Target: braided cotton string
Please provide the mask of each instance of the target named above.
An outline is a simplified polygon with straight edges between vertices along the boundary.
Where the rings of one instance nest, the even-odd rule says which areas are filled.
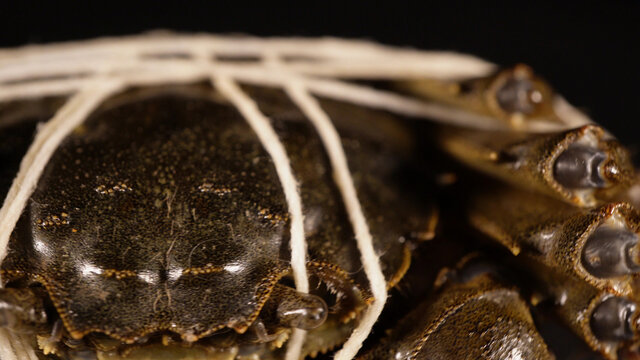
[[[12,344],[15,349],[17,354],[25,354],[27,359],[32,360],[39,360],[35,353],[34,349],[29,346],[29,342],[25,337],[25,335],[13,334]]]
[[[306,268],[306,244],[304,230],[304,219],[302,211],[302,202],[297,182],[294,177],[286,151],[270,123],[269,119],[262,114],[255,103],[239,88],[235,82],[225,75],[214,76],[212,81],[218,89],[240,112],[249,123],[259,138],[263,146],[270,155],[273,161],[285,194],[291,218],[291,263],[296,289],[301,292],[308,293],[309,285]],[[296,359],[300,358],[300,353],[304,339],[304,332],[296,329],[290,341],[293,345],[288,346],[292,351],[288,358]]]
[[[351,174],[349,170],[345,153],[338,133],[327,114],[323,111],[316,100],[308,94],[306,90],[298,81],[287,87],[287,92],[294,101],[303,111],[317,129],[327,151],[333,170],[334,179],[342,195],[345,206],[354,230],[364,269],[369,280],[374,298],[373,304],[365,313],[351,336],[340,351],[336,354],[335,359],[340,360],[352,359],[357,353],[382,311],[387,298],[386,281],[381,269],[378,256],[374,249],[372,236],[358,198]]]
[[[39,360],[38,359],[33,348],[28,345],[29,343],[24,337],[4,329],[0,329],[0,359],[3,360]]]
[[[53,153],[61,142],[74,128],[82,123],[90,113],[107,97],[115,92],[118,88],[118,83],[106,80],[74,95],[56,114],[51,120],[41,127],[21,163],[19,171],[0,210],[0,260],[6,256],[7,246],[10,236],[28,200],[35,188],[41,174]]]
[[[29,354],[22,351],[15,351],[11,343],[14,338],[15,340],[14,334],[5,329],[0,329],[0,360],[20,360],[19,354],[23,359],[30,359]]]
[[[238,81],[260,85],[283,87],[316,127],[329,154],[336,182],[341,192],[355,232],[364,268],[371,285],[375,300],[344,347],[336,356],[341,360],[352,358],[357,352],[383,308],[386,297],[386,284],[373,248],[371,236],[357,198],[339,139],[328,117],[309,93],[411,116],[476,128],[505,128],[503,122],[432,103],[427,103],[396,94],[348,83],[337,78],[386,79],[430,78],[449,80],[487,75],[495,66],[472,56],[446,52],[428,52],[387,47],[367,42],[332,39],[260,39],[248,37],[223,37],[207,35],[154,34],[120,39],[104,39],[87,42],[27,47],[11,50],[0,50],[0,101],[42,96],[71,94],[70,99],[49,122],[43,125],[22,161],[20,169],[0,210],[0,262],[6,255],[9,237],[48,160],[65,136],[88,116],[103,100],[123,87],[169,83],[185,83],[211,79],[218,88],[238,109],[254,129],[272,157],[284,189],[292,219],[292,268],[298,290],[306,292],[309,288],[304,263],[306,254],[302,222],[302,208],[297,187],[282,145],[265,118],[250,99],[235,85]],[[0,329],[0,360],[35,359],[33,350],[22,338]],[[550,131],[583,124],[591,120],[559,98],[554,104],[565,124],[532,124],[528,131]],[[264,60],[258,63],[242,64],[207,61],[217,56],[236,57],[248,56]],[[304,336],[295,331],[288,355],[291,360],[299,353]]]
[[[246,95],[233,80],[225,76],[213,76],[213,82],[219,92],[229,100],[240,112],[248,122],[258,136],[263,146],[272,158],[287,201],[291,218],[291,263],[296,287],[300,292],[309,292],[309,286],[306,269],[306,247],[304,231],[304,219],[302,211],[302,202],[298,186],[292,171],[286,151],[270,123],[270,120],[261,113],[255,102]]]
[[[52,119],[43,126],[39,131],[21,163],[19,172],[11,187],[0,211],[0,253],[2,258],[5,256],[10,235],[13,230],[28,199],[31,195],[41,174],[54,151],[62,140],[72,131],[74,127],[80,124],[92,110],[117,89],[117,84],[109,80],[78,93],[63,106]],[[37,359],[34,350],[24,338],[3,329],[0,335],[0,360],[19,359]]]

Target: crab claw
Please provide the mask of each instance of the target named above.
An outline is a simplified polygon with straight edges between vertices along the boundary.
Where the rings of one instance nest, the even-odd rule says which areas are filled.
[[[629,340],[634,337],[635,330],[632,324],[633,320],[633,316],[638,306],[633,302],[627,299],[620,297],[614,296],[606,299],[599,304],[594,311],[591,317],[591,328],[594,334],[598,339],[603,340],[620,341]]]
[[[611,226],[603,225],[595,230],[588,238],[583,249],[582,258],[583,265],[589,273],[600,278],[607,278],[631,274],[640,272],[640,264],[637,263],[637,247],[639,239],[637,234],[624,228],[615,228]]]
[[[554,174],[557,182],[568,188],[574,189],[603,188],[607,184],[603,175],[603,164],[607,158],[607,154],[596,148],[588,146],[574,145],[565,150],[557,159],[554,165]]]
[[[528,115],[534,113],[536,109],[545,99],[541,91],[537,89],[532,70],[527,65],[518,65],[513,68],[504,70],[496,79],[495,99],[502,110],[508,113],[520,113]]]

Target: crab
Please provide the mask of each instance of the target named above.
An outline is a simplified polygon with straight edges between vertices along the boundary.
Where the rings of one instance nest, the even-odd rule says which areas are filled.
[[[97,359],[299,359],[335,353],[337,359],[555,358],[565,356],[554,338],[572,343],[571,353],[616,360],[637,357],[637,296],[635,275],[639,270],[640,217],[634,207],[634,171],[626,149],[609,133],[569,105],[526,65],[502,69],[472,57],[392,49],[372,44],[334,40],[272,40],[157,34],[146,36],[12,50],[0,53],[0,154],[4,158],[0,190],[7,199],[0,213],[1,280],[0,321],[3,357],[82,360]]]
[[[225,355],[272,357],[294,329],[323,331],[324,341],[308,344],[305,354],[326,351],[345,339],[339,334],[372,298],[358,260],[354,235],[335,187],[331,186],[331,174],[319,140],[313,136],[313,129],[303,123],[303,117],[282,95],[264,88],[251,91],[274,121],[289,153],[305,207],[305,229],[309,259],[306,264],[313,283],[308,295],[294,290],[289,262],[290,221],[287,205],[272,161],[240,114],[210,87],[163,87],[152,89],[130,90],[107,101],[70,135],[51,159],[12,236],[2,272],[9,311],[4,313],[4,322],[16,323],[24,312],[37,315],[36,324],[54,326],[37,336],[44,352],[70,358],[82,358],[84,353],[96,348],[100,359],[112,353],[126,354],[147,343],[188,345],[197,350],[215,348]],[[365,133],[345,132],[345,151],[356,159],[352,167],[361,198],[370,198],[363,210],[376,221],[370,224],[376,235],[374,247],[382,253],[381,263],[390,288],[396,284],[410,264],[409,241],[399,241],[412,233],[428,233],[429,208],[403,197],[390,179],[396,171],[403,171],[398,153],[412,153],[402,140],[409,136],[394,120],[362,112],[361,119],[379,118],[380,127],[370,133],[398,131],[398,142],[385,141],[384,150]],[[326,103],[335,118],[347,120],[354,109]],[[322,325],[335,323],[336,329],[325,329]]]

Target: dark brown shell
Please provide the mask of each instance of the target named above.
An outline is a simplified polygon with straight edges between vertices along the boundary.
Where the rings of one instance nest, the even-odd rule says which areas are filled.
[[[490,274],[479,274],[464,283],[447,284],[444,289],[439,289],[437,295],[419,305],[400,321],[389,337],[376,348],[364,356],[362,360],[384,359],[441,360],[451,359],[452,354],[458,354],[459,359],[481,359],[492,360],[513,358],[547,360],[554,359],[536,328],[526,303],[516,289],[503,285]],[[463,342],[461,334],[465,334]]]
[[[10,241],[9,255],[2,264],[5,274],[18,274],[44,285],[71,335],[78,338],[90,332],[102,332],[127,342],[151,332],[171,330],[191,341],[228,326],[243,333],[260,312],[274,284],[290,271],[289,226],[287,206],[273,163],[242,115],[207,86],[131,90],[109,100],[66,139],[51,159]],[[418,206],[424,199],[402,197],[397,178],[405,169],[412,146],[405,123],[384,113],[335,102],[321,102],[340,131],[358,193],[373,234],[375,248],[382,256],[383,271],[389,281],[396,281],[408,267],[408,249],[403,242],[410,233],[423,231],[428,225],[428,211]],[[345,209],[334,182],[325,151],[311,124],[280,91],[247,87],[263,112],[271,119],[290,156],[292,170],[300,183],[310,264],[326,264],[345,271],[336,275],[347,274],[366,293],[368,287]]]

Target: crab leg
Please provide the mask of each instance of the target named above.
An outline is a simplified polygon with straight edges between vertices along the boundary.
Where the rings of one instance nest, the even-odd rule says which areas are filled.
[[[512,189],[504,189],[494,192],[485,192],[475,195],[469,208],[470,221],[474,227],[511,251],[516,257],[518,264],[523,264],[539,281],[539,287],[555,301],[558,314],[566,323],[594,349],[599,351],[609,359],[616,359],[618,350],[626,346],[629,341],[640,337],[637,329],[638,309],[636,274],[640,273],[639,241],[640,233],[640,215],[628,203],[612,203],[590,210],[571,207],[534,194]]]
[[[456,271],[443,272],[445,278],[443,286],[428,300],[422,303],[402,320],[382,343],[363,356],[362,360],[375,359],[448,359],[455,353],[467,358],[498,359],[510,358],[510,354],[519,354],[524,359],[550,360],[554,358],[535,327],[527,305],[516,290],[502,281],[497,274],[493,265],[476,258],[468,257],[461,262]]]
[[[633,171],[629,156],[625,149],[601,128],[594,125],[587,125],[580,128],[564,132],[545,135],[530,135],[518,133],[476,132],[453,129],[446,129],[441,132],[440,143],[445,151],[467,165],[491,176],[499,178],[517,186],[541,192],[577,206],[592,206],[605,199],[611,198],[615,193],[628,186],[632,182]]]
[[[494,117],[504,121],[514,128],[525,128],[525,122],[538,121],[557,123],[562,123],[563,121],[554,109],[553,102],[557,96],[549,84],[534,74],[530,67],[520,64],[510,68],[504,69],[488,76],[457,81],[447,81],[432,79],[424,79],[401,82],[397,84],[400,89],[425,99],[435,101],[486,116]]]

